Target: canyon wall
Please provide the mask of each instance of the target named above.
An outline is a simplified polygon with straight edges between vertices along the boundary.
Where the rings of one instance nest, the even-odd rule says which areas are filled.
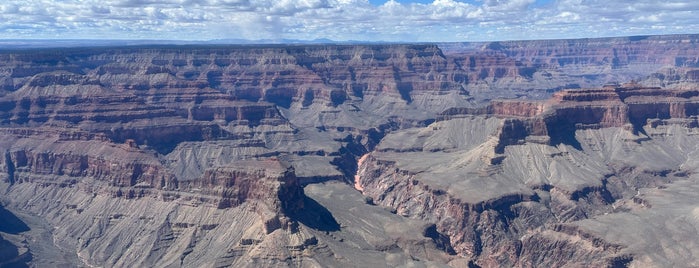
[[[469,100],[462,81],[454,81],[448,60],[435,45],[405,45],[395,46],[279,46],[255,47],[239,46],[88,48],[0,51],[2,80],[0,111],[3,202],[9,209],[43,217],[55,230],[52,234],[57,248],[44,251],[15,245],[6,252],[23,262],[33,251],[35,264],[47,263],[52,255],[66,256],[67,265],[124,266],[221,266],[348,265],[343,254],[371,254],[377,266],[428,262],[444,254],[430,237],[421,235],[428,226],[416,221],[405,222],[406,234],[377,230],[372,239],[364,233],[341,230],[330,213],[303,193],[303,184],[343,179],[354,170],[354,156],[378,141],[385,131],[404,125],[418,125],[435,111],[421,96],[443,96],[465,104]],[[12,243],[22,239],[38,239],[41,224],[26,219],[31,228],[25,234],[7,234]],[[378,115],[388,102],[406,111],[421,107],[404,118],[396,118],[397,110]],[[386,261],[387,254],[398,254],[395,261]]]
[[[579,266],[612,267],[630,265],[657,265],[672,259],[674,255],[655,254],[651,251],[631,250],[632,246],[619,241],[613,235],[625,235],[623,230],[608,233],[604,225],[591,227],[586,225],[588,219],[611,217],[621,218],[658,211],[645,211],[653,205],[645,201],[640,189],[658,187],[669,183],[695,181],[696,162],[693,158],[697,141],[697,90],[666,90],[629,84],[595,89],[559,91],[547,101],[495,101],[489,108],[477,110],[470,114],[451,115],[424,128],[398,131],[387,135],[372,153],[368,154],[360,164],[355,186],[378,204],[395,208],[397,214],[436,223],[437,231],[447,235],[456,254],[470,259],[470,265],[490,267],[501,266]],[[685,217],[682,213],[661,213],[648,220],[655,222]],[[693,206],[694,201],[686,200],[680,206]],[[452,131],[465,136],[457,138]],[[634,226],[625,231],[634,232]],[[668,251],[681,250],[669,247]]]
[[[551,92],[567,88],[596,88],[609,84],[633,81],[643,81],[644,85],[689,89],[697,82],[695,74],[699,64],[696,35],[669,35],[667,36],[642,36],[588,39],[512,41],[469,43],[449,43],[440,45],[446,56],[454,58],[464,70],[468,70],[471,84],[465,88],[474,94],[484,94],[492,99],[507,97],[530,97],[547,98]],[[500,92],[504,88],[512,89],[507,93]]]
[[[255,46],[218,45],[101,47],[0,50],[0,161],[2,206],[14,212],[31,228],[19,233],[0,232],[0,252],[20,262],[46,264],[56,255],[68,265],[119,266],[353,266],[468,265],[495,266],[507,265],[624,264],[642,259],[644,249],[628,248],[629,240],[606,239],[615,236],[583,220],[610,220],[597,216],[651,204],[635,191],[691,177],[691,145],[697,110],[695,79],[697,35],[641,38],[506,42],[473,44],[359,45],[277,45]],[[49,236],[56,248],[20,244],[22,240],[45,241]],[[662,152],[667,160],[651,162],[650,152]],[[603,86],[610,82],[637,80],[636,84]],[[667,260],[662,256],[649,256],[647,264]],[[565,253],[570,259],[550,258]]]

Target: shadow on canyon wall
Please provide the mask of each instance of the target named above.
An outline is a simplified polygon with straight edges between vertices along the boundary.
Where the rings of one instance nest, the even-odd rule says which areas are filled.
[[[0,232],[11,234],[18,234],[24,232],[31,230],[24,222],[11,212],[7,210],[2,206],[0,206]]]
[[[298,211],[290,214],[289,217],[294,220],[302,223],[311,228],[322,231],[340,231],[340,225],[329,210],[311,198],[305,196],[304,201],[304,207]]]

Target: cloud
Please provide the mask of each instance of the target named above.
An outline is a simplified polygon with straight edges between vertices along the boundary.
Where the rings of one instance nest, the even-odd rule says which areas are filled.
[[[484,8],[495,11],[523,11],[527,9],[527,7],[536,2],[533,0],[485,0]]]
[[[198,40],[235,38],[258,39],[306,39],[327,38],[338,40],[433,41],[462,41],[588,37],[692,32],[699,28],[699,1],[689,0],[652,1],[644,0],[556,0],[539,3],[535,0],[482,0],[465,2],[460,0],[435,0],[430,3],[404,3],[390,0],[380,6],[373,5],[367,0],[34,0],[5,0],[0,5],[0,38],[58,38],[193,39]]]

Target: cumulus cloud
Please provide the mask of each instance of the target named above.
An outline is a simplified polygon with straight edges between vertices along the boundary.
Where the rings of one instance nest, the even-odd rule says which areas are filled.
[[[699,1],[687,0],[654,1],[644,0],[474,0],[435,0],[430,3],[412,3],[390,0],[380,5],[371,4],[368,0],[33,0],[4,0],[0,5],[0,38],[90,38],[207,40],[212,39],[305,39],[328,38],[336,40],[431,41],[463,41],[591,37],[648,34],[689,33],[699,28]]]

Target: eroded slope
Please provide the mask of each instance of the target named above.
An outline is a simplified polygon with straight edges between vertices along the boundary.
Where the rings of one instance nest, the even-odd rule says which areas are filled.
[[[694,202],[689,191],[679,185],[691,185],[695,179],[697,134],[696,91],[672,91],[628,85],[594,90],[573,90],[557,93],[551,101],[536,103],[494,103],[486,114],[463,115],[436,122],[424,128],[404,130],[389,134],[359,167],[358,184],[364,193],[379,204],[396,208],[398,215],[436,222],[438,231],[448,236],[455,251],[475,264],[483,266],[577,265],[608,266],[621,265],[632,261],[636,265],[672,265],[682,250],[688,261],[696,252],[696,247],[682,242],[697,235],[689,227],[696,224],[691,212]],[[681,226],[665,226],[654,232],[639,224],[644,220],[659,226],[681,221]],[[674,200],[682,204],[669,210],[669,201],[660,201],[658,195],[676,193]],[[649,231],[663,242],[651,242],[637,235]],[[658,202],[657,209],[651,200]]]
[[[695,127],[696,92],[635,88],[599,89],[561,94],[549,102],[496,101],[485,107],[486,100],[498,97],[544,98],[566,85],[601,85],[617,78],[642,79],[654,72],[651,83],[689,86],[694,80],[696,36],[657,37],[668,44],[638,40],[578,40],[568,43],[553,42],[543,48],[534,43],[486,44],[474,50],[444,53],[437,45],[300,46],[171,46],[0,51],[0,136],[3,206],[47,222],[24,219],[33,231],[48,230],[35,235],[24,233],[2,237],[16,248],[1,252],[13,258],[36,254],[35,264],[67,252],[86,264],[101,266],[363,266],[480,265],[559,265],[550,258],[555,250],[572,256],[570,263],[623,264],[642,255],[626,245],[631,238],[613,239],[580,221],[623,207],[618,199],[645,204],[634,189],[658,185],[691,175],[683,167],[693,136],[682,131]],[[357,160],[371,150],[361,163],[358,184],[370,198],[363,198],[349,184],[357,170]],[[39,249],[21,239],[54,240],[60,249]],[[673,53],[646,53],[650,45],[663,47]],[[591,74],[614,69],[612,76]],[[658,162],[655,152],[667,157]],[[648,261],[662,261],[662,254]],[[569,55],[584,51],[580,58]]]

